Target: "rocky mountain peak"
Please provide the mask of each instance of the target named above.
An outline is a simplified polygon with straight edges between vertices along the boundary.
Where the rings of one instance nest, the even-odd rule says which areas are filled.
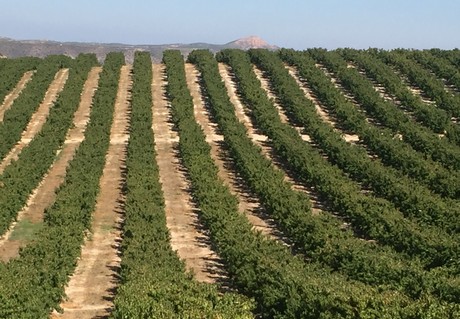
[[[251,36],[243,38],[242,38],[228,43],[227,45],[235,48],[242,49],[247,50],[245,49],[256,48],[277,49],[278,47],[270,44],[261,38],[257,36]]]

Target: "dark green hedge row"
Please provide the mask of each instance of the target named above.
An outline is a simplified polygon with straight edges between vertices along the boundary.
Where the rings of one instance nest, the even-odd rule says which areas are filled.
[[[303,92],[296,83],[295,79],[291,77],[280,59],[273,53],[266,51],[252,51],[250,53],[254,60],[269,76],[274,91],[280,100],[292,122],[296,123],[304,127],[306,132],[328,157],[329,161],[336,165],[354,179],[361,183],[364,187],[372,190],[374,194],[390,201],[403,212],[405,216],[415,220],[423,224],[435,225],[452,233],[458,233],[460,229],[460,205],[452,201],[443,201],[440,196],[432,193],[425,187],[418,184],[415,180],[408,178],[395,169],[383,166],[380,161],[369,158],[367,152],[363,149],[347,142],[341,137],[341,133],[334,131],[332,126],[325,124],[316,111],[313,102],[304,96]]]
[[[404,289],[410,296],[419,297],[421,292],[432,291],[443,298],[452,298],[456,291],[455,284],[451,280],[437,274],[430,274],[423,271],[421,266],[416,262],[410,262],[390,249],[367,242],[353,237],[353,232],[341,230],[336,219],[328,215],[312,216],[308,210],[301,211],[297,208],[301,205],[293,201],[302,201],[302,197],[294,198],[286,192],[276,191],[277,184],[270,181],[268,177],[263,175],[260,171],[268,171],[267,165],[260,158],[260,151],[242,147],[246,143],[240,142],[248,139],[232,109],[225,107],[214,109],[217,118],[227,120],[219,123],[233,156],[236,160],[238,170],[244,176],[252,190],[260,195],[262,202],[270,208],[269,213],[279,224],[284,233],[296,244],[298,249],[304,253],[307,259],[320,262],[353,278],[374,285],[386,285],[399,289]],[[225,50],[218,53],[218,59],[231,65],[239,91],[245,102],[251,109],[255,121],[260,123],[260,126],[270,131],[274,140],[279,140],[281,135],[286,143],[296,143],[296,138],[289,142],[286,137],[292,134],[297,136],[293,129],[281,123],[271,101],[260,86],[260,82],[252,71],[249,57],[241,50]],[[290,91],[277,82],[275,85],[285,91]],[[288,201],[276,198],[282,196],[292,200]],[[275,175],[276,171],[271,174]]]
[[[133,67],[132,106],[130,136],[127,153],[126,199],[121,261],[121,283],[117,290],[113,318],[252,318],[251,305],[248,301],[233,293],[220,294],[215,286],[196,282],[191,273],[186,272],[184,263],[180,260],[175,252],[171,249],[165,215],[163,194],[159,180],[158,166],[155,160],[154,136],[152,130],[152,94],[151,90],[152,72],[152,64],[150,54],[146,52],[136,52]]]
[[[20,257],[11,261],[7,264],[0,264],[0,318],[48,318],[51,311],[59,306],[60,301],[65,297],[65,286],[70,275],[74,271],[84,238],[84,233],[91,225],[91,215],[95,206],[96,197],[99,191],[99,181],[105,162],[105,156],[109,145],[110,131],[113,115],[113,109],[117,92],[120,69],[125,60],[122,53],[108,53],[99,82],[99,87],[94,96],[90,119],[85,134],[85,139],[81,144],[67,170],[65,181],[58,190],[55,202],[45,211],[45,223],[36,237],[35,242],[30,244],[20,251]]]
[[[451,258],[459,253],[458,249],[450,237],[435,227],[421,226],[407,219],[388,201],[363,194],[359,185],[351,180],[339,169],[323,158],[319,151],[307,143],[303,142],[299,135],[293,133],[287,139],[287,133],[278,138],[274,133],[278,128],[271,123],[279,122],[279,116],[274,107],[270,110],[271,120],[266,114],[259,122],[259,128],[273,140],[273,146],[283,160],[309,185],[314,187],[322,197],[336,211],[351,221],[352,225],[364,236],[378,240],[382,244],[392,246],[398,251],[414,256],[420,256],[429,267],[435,267],[451,263]],[[255,56],[259,51],[250,51]],[[284,127],[291,127],[285,123]],[[291,128],[290,132],[297,132]]]
[[[455,199],[460,196],[459,172],[455,170],[448,170],[438,163],[424,157],[424,155],[414,150],[410,145],[393,137],[394,133],[388,130],[377,127],[367,122],[364,114],[349,101],[345,97],[322,71],[315,66],[315,61],[305,54],[291,50],[280,50],[279,55],[285,62],[295,67],[300,77],[305,80],[324,107],[335,116],[340,126],[344,129],[358,134],[367,150],[378,156],[381,162],[398,170],[428,187],[434,192],[444,197],[449,197]]]
[[[415,60],[428,70],[433,73],[439,78],[446,83],[451,86],[454,91],[460,91],[460,70],[456,67],[447,59],[441,56],[437,56],[435,52],[439,50],[431,49],[432,50],[410,51],[410,57]]]
[[[335,74],[345,88],[351,92],[356,100],[363,109],[372,117],[395,132],[402,134],[402,140],[406,142],[418,151],[425,154],[425,156],[441,163],[447,168],[460,170],[460,148],[445,139],[440,138],[430,130],[411,120],[408,115],[392,103],[384,100],[375,90],[371,81],[363,76],[354,68],[348,68],[345,60],[340,56],[338,52],[318,49],[309,49],[308,54],[319,62],[324,64],[327,68]],[[391,55],[385,51],[379,51],[377,54],[384,58],[391,59]]]
[[[391,67],[379,59],[369,54],[365,51],[354,50],[350,49],[344,49],[339,51],[344,58],[357,64],[358,67],[363,69],[366,75],[384,87],[387,92],[398,99],[401,104],[400,107],[404,110],[409,111],[416,120],[432,130],[436,133],[444,133],[445,130],[449,139],[455,138],[458,134],[458,128],[451,121],[451,113],[444,110],[433,105],[423,102],[419,96],[414,95],[408,87],[394,71]],[[405,65],[410,71],[415,64]],[[423,86],[421,83],[417,85]]]
[[[16,217],[18,212],[25,204],[29,196],[39,183],[55,159],[56,152],[64,143],[67,131],[71,127],[74,113],[78,108],[80,101],[80,96],[83,86],[91,67],[97,65],[97,61],[95,55],[79,55],[75,61],[70,62],[70,66],[69,77],[63,90],[54,105],[51,109],[48,117],[41,131],[20,154],[18,160],[13,162],[7,166],[0,178],[2,185],[0,196],[0,233],[4,233],[8,228],[10,224]]]
[[[42,60],[38,58],[28,57],[22,57],[24,58],[10,59],[0,59],[0,106],[2,102],[3,103],[5,96],[11,92],[15,87],[25,72],[28,71],[35,70],[38,66]]]
[[[49,56],[38,64],[36,73],[26,87],[14,102],[11,108],[5,112],[3,121],[0,125],[0,155],[0,159],[3,159],[14,145],[20,140],[21,134],[27,126],[34,112],[38,107],[42,101],[46,93],[47,89],[52,82],[57,71],[61,68],[68,68],[72,63],[72,59],[63,55]]]
[[[447,82],[457,86],[460,85],[460,78],[458,69],[429,54],[425,51],[416,50],[412,51],[406,50],[394,50],[388,52],[383,55],[385,60],[395,66],[403,74],[407,76],[410,82],[422,89],[427,96],[436,102],[436,106],[446,111],[449,116],[456,117],[460,117],[460,96],[447,92],[444,84],[441,79],[444,78]],[[433,70],[435,74],[430,73],[430,72],[414,61],[417,61]]]
[[[410,301],[398,292],[382,292],[377,296],[372,288],[354,281],[343,282],[344,278],[336,273],[330,273],[328,269],[313,262],[308,264],[299,262],[299,259],[290,257],[270,241],[252,240],[245,221],[236,229],[214,214],[211,224],[207,222],[207,210],[202,208],[202,215],[221,256],[226,262],[226,266],[237,287],[255,298],[262,316],[269,318],[352,318],[415,317],[421,314],[417,307],[427,309],[428,304],[439,310],[455,314],[455,306],[432,300],[427,303]],[[219,74],[216,59],[207,51],[198,50],[191,53],[188,59],[197,66],[202,76],[202,84],[209,106],[214,110],[218,122],[223,121],[230,126],[232,121],[225,113],[217,110],[223,109],[232,110],[233,108]],[[210,198],[204,196],[210,191],[205,189],[204,194],[196,197],[201,201],[211,204]],[[235,215],[232,219],[233,225],[241,223]],[[198,176],[208,171],[207,169],[197,169]],[[227,212],[222,215],[229,219],[232,214]],[[290,133],[284,130],[283,134],[297,134],[295,130]],[[274,121],[266,113],[266,121]],[[349,296],[343,295],[345,285]],[[204,181],[204,185],[208,185],[211,181]],[[218,199],[214,191],[212,198]],[[373,300],[370,304],[368,297]],[[385,299],[384,306],[381,298]],[[254,95],[258,94],[255,90]]]

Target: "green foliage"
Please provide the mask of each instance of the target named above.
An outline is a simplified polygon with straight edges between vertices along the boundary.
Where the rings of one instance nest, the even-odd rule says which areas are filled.
[[[90,120],[85,133],[85,139],[81,144],[69,165],[64,183],[59,187],[54,204],[45,211],[45,222],[42,229],[36,234],[36,240],[20,251],[20,257],[0,266],[0,318],[48,318],[49,314],[53,309],[58,307],[59,303],[64,297],[64,288],[76,265],[77,258],[80,254],[84,233],[90,226],[91,217],[99,187],[99,181],[105,161],[105,156],[109,143],[110,129],[113,117],[113,107],[117,91],[121,63],[124,63],[124,55],[117,53],[112,53],[107,56],[99,82],[99,87],[94,97]],[[95,65],[95,57],[91,55],[81,59],[89,61],[89,65]],[[87,76],[87,72],[82,72],[83,79]]]
[[[408,76],[409,81],[423,90],[423,93],[436,102],[436,106],[446,111],[449,121],[451,117],[460,117],[460,97],[447,91],[442,80],[443,78],[449,84],[459,87],[460,83],[460,77],[459,70],[451,65],[446,61],[435,57],[427,51],[415,50],[411,51],[405,50],[395,50],[387,53],[393,57],[385,60],[395,65],[403,74]],[[432,70],[435,74],[430,73],[430,71],[425,69],[418,64],[414,62],[414,60],[427,67]]]
[[[0,104],[3,103],[5,96],[12,91],[21,78],[24,72],[33,70],[39,65],[42,60],[38,58],[26,57],[21,58],[11,59],[1,59],[0,64]]]
[[[75,61],[67,62],[71,68],[68,79],[64,88],[57,100],[51,109],[48,117],[41,131],[19,155],[18,160],[13,162],[5,168],[0,180],[3,186],[0,193],[0,233],[4,233],[15,218],[18,212],[26,203],[29,196],[39,183],[55,159],[56,152],[64,143],[66,134],[72,123],[73,115],[79,105],[81,92],[86,78],[91,66],[95,65],[95,61],[92,55],[87,56],[81,55]],[[50,70],[54,70],[54,66],[60,63],[54,62],[56,64],[47,64]],[[58,56],[53,58],[59,60]],[[14,108],[19,107],[16,104]]]
[[[382,244],[389,245],[398,251],[422,258],[429,268],[447,264],[453,256],[457,256],[459,252],[454,240],[442,233],[439,229],[418,224],[403,217],[390,202],[369,195],[363,194],[359,185],[351,181],[341,170],[327,162],[318,151],[308,143],[303,142],[295,130],[290,127],[291,135],[290,139],[287,138],[288,134],[275,134],[273,121],[280,122],[276,109],[272,108],[270,121],[266,117],[259,127],[272,139],[275,150],[279,152],[281,158],[309,185],[313,186],[330,205],[333,209],[349,219],[362,235],[378,240]],[[307,128],[312,132],[312,138],[317,139],[327,133],[332,134],[332,129],[324,125],[316,125],[320,120],[311,108],[310,115],[304,115],[302,121],[310,121],[311,127]],[[260,65],[265,61],[270,61],[265,57],[270,53],[265,50],[251,50],[250,54],[254,62]],[[335,136],[323,146],[323,151],[333,150],[334,143],[341,143],[339,137]],[[284,105],[292,114],[295,103],[291,101],[285,101]],[[283,92],[291,92],[293,88],[282,84]],[[284,78],[289,78],[288,72],[282,66],[278,65],[284,73]],[[298,99],[305,98],[297,86],[296,86]],[[284,124],[284,131],[288,130],[289,125]],[[297,108],[305,108],[305,105],[299,104]]]
[[[47,89],[53,80],[56,73],[61,67],[69,67],[72,59],[64,56],[50,56],[33,65],[37,67],[37,72],[15,101],[10,109],[5,112],[3,121],[0,125],[0,139],[2,142],[0,145],[0,159],[4,158],[12,147],[19,141],[21,134],[28,124],[33,113],[37,109],[44,97]]]
[[[422,102],[420,98],[413,94],[397,74],[393,71],[391,67],[380,60],[366,53],[366,51],[361,51],[349,49],[340,50],[341,55],[345,58],[353,61],[357,63],[358,67],[363,68],[368,76],[384,87],[386,91],[397,98],[401,102],[401,106],[412,113],[413,117],[419,122],[430,128],[437,133],[441,133],[452,124],[450,121],[450,117],[445,111]]]
[[[358,103],[370,116],[374,118],[380,123],[388,127],[396,134],[402,134],[402,140],[411,145],[413,148],[445,166],[446,168],[460,170],[460,148],[450,143],[445,139],[441,139],[430,130],[423,126],[413,122],[404,112],[391,102],[384,100],[374,88],[372,82],[359,74],[358,70],[352,68],[348,68],[345,60],[343,60],[337,52],[328,52],[324,50],[316,49],[309,49],[308,54],[313,58],[322,63],[331,71],[335,73],[345,88],[351,92]],[[385,51],[380,51],[372,53],[382,58],[385,62],[390,63],[394,55]]]
[[[151,88],[152,72],[150,54],[136,52],[133,69],[132,107],[130,137],[128,146],[127,169],[125,218],[123,228],[124,237],[122,245],[121,285],[117,290],[113,318],[252,318],[252,304],[243,297],[233,293],[219,294],[215,286],[196,282],[190,273],[186,272],[183,263],[169,245],[169,234],[166,224],[163,195],[159,178],[158,167],[155,159],[154,138],[152,130],[152,101]]]
[[[366,122],[364,115],[336,89],[327,76],[315,66],[315,61],[305,54],[291,50],[281,50],[279,55],[286,63],[294,65],[302,78],[307,79],[311,89],[327,110],[333,114],[343,129],[353,132],[359,135],[368,150],[374,154],[378,155],[379,159],[386,165],[391,166],[412,178],[422,183],[438,194],[455,199],[460,196],[460,185],[457,181],[460,177],[459,171],[446,169],[436,162],[427,158],[422,154],[414,150],[411,146],[404,142],[394,138],[394,133],[387,129],[379,128]],[[367,70],[373,70],[369,65],[379,70],[379,78],[388,76],[391,80],[396,76],[391,70],[387,70],[378,60],[369,58],[370,62],[365,64]],[[357,63],[361,63],[368,55],[361,51],[352,58]],[[351,50],[344,50],[343,54],[348,57],[352,56]],[[394,86],[399,85],[396,78],[392,83],[396,82]]]
[[[258,305],[258,310],[264,318],[361,318],[410,317],[415,310],[417,302],[410,301],[399,292],[376,293],[369,287],[350,280],[343,282],[345,278],[336,273],[331,273],[327,267],[313,263],[301,263],[298,258],[292,258],[271,241],[261,241],[258,236],[253,240],[247,232],[247,226],[240,225],[237,230],[216,213],[212,217],[212,223],[206,223],[209,215],[202,208],[202,216],[218,248],[220,256],[226,261],[226,265],[237,287],[254,297]],[[231,126],[236,126],[231,104],[219,75],[216,61],[208,51],[196,50],[189,55],[189,61],[195,64],[201,73],[203,87],[207,100],[215,118],[224,134],[225,141],[233,148],[238,148],[229,141],[238,129],[232,131]],[[276,136],[276,131],[281,135],[297,134],[281,128],[279,121],[269,115],[269,110],[261,111],[260,120],[268,127],[273,122],[271,129],[274,133],[269,136]],[[456,312],[455,307],[435,300],[436,310],[447,305],[443,311],[447,314]],[[261,95],[246,81],[244,86],[255,98]],[[233,224],[241,223],[238,218],[232,217]],[[252,69],[243,65],[241,69],[247,71]],[[299,152],[303,143],[297,143]],[[241,154],[234,159],[240,162]],[[348,287],[346,292],[338,287]],[[240,73],[235,76],[242,81]],[[226,245],[231,243],[230,250]],[[245,164],[240,165],[242,171]],[[236,238],[233,232],[238,232]],[[267,194],[268,198],[274,194]],[[227,212],[225,216],[232,215]],[[243,138],[242,144],[246,143]],[[232,154],[236,154],[236,149]]]
[[[31,222],[28,220],[22,220],[17,223],[13,232],[11,235],[10,240],[18,240],[25,241],[23,240],[29,241],[34,239],[37,232],[42,228],[43,224],[41,223]]]
[[[127,155],[125,220],[123,225],[122,262],[113,318],[374,318],[460,318],[458,243],[456,232],[458,187],[457,154],[453,140],[436,143],[432,131],[406,119],[374,96],[366,82],[354,70],[346,71],[340,54],[355,59],[355,52],[343,50],[332,53],[315,50],[305,53],[281,50],[279,54],[288,64],[295,64],[302,76],[308,80],[319,99],[336,115],[341,125],[358,134],[367,147],[377,154],[382,162],[396,170],[368,161],[362,152],[345,145],[332,129],[319,119],[275,54],[262,50],[243,51],[227,50],[218,54],[218,59],[231,65],[239,92],[250,109],[255,124],[269,139],[277,156],[306,184],[314,186],[325,203],[353,224],[353,230],[340,230],[340,222],[329,214],[312,215],[308,197],[291,189],[282,175],[250,140],[244,127],[237,119],[218,70],[217,62],[210,52],[197,49],[188,56],[200,71],[203,92],[214,119],[218,124],[238,172],[292,244],[287,247],[252,230],[252,226],[238,210],[238,202],[219,178],[201,127],[195,121],[192,100],[186,84],[183,59],[178,50],[164,53],[168,83],[167,94],[171,104],[172,119],[180,135],[179,151],[192,185],[193,198],[199,207],[199,217],[226,269],[235,292],[219,293],[215,286],[196,282],[170,247],[152,132],[151,61],[148,53],[136,53],[133,74],[131,127]],[[46,210],[44,223],[32,232],[33,242],[20,251],[20,257],[0,266],[0,318],[47,318],[64,297],[64,288],[76,265],[85,233],[89,229],[109,142],[110,130],[123,55],[111,52],[105,62],[84,140],[68,167],[65,181],[58,190],[55,202]],[[0,177],[0,226],[7,227],[53,161],[57,149],[62,145],[88,71],[97,62],[94,55],[82,55],[74,61],[64,56],[51,56],[44,60],[32,59],[24,66],[12,61],[0,61],[0,96],[13,86],[25,69],[37,66],[38,71],[25,91],[27,98],[19,98],[0,126],[1,152],[6,153],[17,140],[57,70],[62,67],[70,67],[70,77],[41,132]],[[301,140],[296,130],[280,121],[278,113],[264,91],[252,70],[250,58],[265,70],[292,121],[305,126],[309,134],[336,165],[327,162],[317,150]],[[380,118],[389,129],[376,128],[366,123],[363,113],[346,101],[314,63],[313,55],[352,86],[368,113]],[[397,53],[438,68],[437,72],[452,72],[451,64],[460,63],[460,54],[454,50],[429,53],[443,60],[443,65],[417,53]],[[446,123],[442,115],[454,110],[420,110],[417,121],[433,129]],[[361,187],[349,177],[360,181],[399,206],[405,217],[389,201],[362,194]],[[440,199],[420,186],[418,182],[452,200]],[[402,129],[405,142],[391,138]],[[447,228],[454,235],[446,235],[439,227]],[[362,236],[378,240],[374,242],[362,240]]]
[[[316,111],[313,103],[305,97],[301,89],[297,86],[295,81],[288,73],[281,61],[273,54],[262,54],[260,50],[258,54],[253,54],[259,66],[269,74],[272,86],[286,110],[291,121],[304,127],[306,132],[328,157],[328,160],[339,167],[350,176],[361,183],[364,188],[372,189],[375,195],[388,199],[408,217],[419,221],[422,225],[429,224],[434,225],[453,233],[458,233],[460,205],[452,201],[443,201],[440,196],[433,194],[426,188],[420,185],[414,180],[406,177],[396,170],[382,165],[379,160],[370,159],[365,149],[349,143],[342,139],[340,132],[335,132],[332,126],[324,123]]]
[[[304,211],[299,210],[302,200],[301,196],[296,198],[274,189],[281,188],[268,177],[280,173],[272,170],[261,158],[260,151],[243,147],[243,140],[248,138],[244,132],[237,134],[239,122],[229,107],[214,108],[216,118],[229,118],[233,115],[234,126],[220,125],[233,156],[236,160],[238,171],[242,173],[253,191],[259,195],[263,204],[267,207],[270,214],[279,224],[284,233],[297,245],[296,249],[301,250],[309,260],[317,260],[345,273],[352,278],[371,284],[387,285],[403,289],[412,296],[418,296],[423,292],[437,290],[433,283],[450,282],[450,279],[439,278],[431,283],[431,275],[423,271],[420,266],[413,262],[404,263],[394,251],[354,238],[352,232],[340,230],[337,220],[329,215],[311,216]],[[286,161],[295,154],[305,153],[306,146],[299,139],[297,133],[291,133],[292,140],[288,141],[287,137],[292,129],[281,123],[277,112],[272,103],[267,97],[251,68],[249,58],[244,52],[237,50],[226,50],[218,53],[218,59],[227,63],[232,67],[239,92],[251,110],[254,119],[262,130],[266,130],[275,141],[282,137],[286,143],[301,145],[294,152],[286,154],[278,154]],[[265,70],[272,76],[275,71],[271,69],[277,67],[278,72],[285,72],[284,66],[276,64],[277,59],[267,52],[257,55],[260,60],[265,57]],[[293,91],[289,87],[297,88],[296,84],[283,85],[282,81],[274,81],[273,85],[278,89],[280,96]],[[306,109],[306,100],[297,108],[288,109],[293,115]],[[300,115],[300,118],[315,121],[316,114]],[[312,161],[315,155],[304,155],[305,161]],[[314,130],[310,130],[315,137],[322,128],[318,127]],[[279,79],[292,79],[289,75],[277,77]],[[284,95],[283,101],[289,104],[289,97]],[[254,181],[270,181],[259,185]],[[291,199],[283,202],[279,197]],[[315,184],[315,189],[322,189],[319,185]],[[267,170],[266,177],[262,172]],[[273,63],[268,63],[269,58]]]

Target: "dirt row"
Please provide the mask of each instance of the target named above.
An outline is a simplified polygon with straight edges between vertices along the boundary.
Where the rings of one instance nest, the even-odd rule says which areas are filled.
[[[12,258],[17,257],[19,252],[19,248],[25,246],[28,242],[27,237],[19,233],[24,231],[19,230],[15,233],[16,225],[26,224],[31,224],[36,225],[42,222],[45,209],[53,203],[55,198],[55,191],[62,183],[65,177],[67,167],[84,137],[84,134],[88,120],[93,96],[98,84],[99,74],[101,71],[101,67],[95,67],[90,72],[86,81],[83,89],[79,106],[73,117],[73,126],[67,133],[65,142],[62,150],[59,150],[55,161],[36,189],[32,193],[27,202],[25,207],[20,211],[17,217],[17,222],[13,223],[8,231],[0,240],[0,253],[1,259],[5,262]]]
[[[307,86],[306,81],[302,81],[297,71],[294,67],[285,65],[290,75],[294,78],[299,87],[301,88],[304,93],[305,97],[309,99],[314,105],[317,113],[322,119],[326,123],[327,123],[333,127],[335,131],[340,132],[343,139],[350,143],[355,143],[359,141],[359,136],[355,134],[349,134],[344,132],[339,126],[335,119],[330,115],[328,111],[317,98],[310,88]]]
[[[119,84],[114,110],[114,116],[110,134],[110,142],[102,175],[99,183],[100,189],[92,217],[91,232],[85,240],[77,266],[65,290],[67,299],[60,304],[64,314],[53,313],[51,318],[102,318],[108,316],[113,306],[113,300],[118,282],[118,275],[120,266],[119,247],[121,240],[121,225],[123,218],[122,212],[125,198],[122,189],[124,181],[124,175],[127,146],[129,135],[130,91],[132,86],[131,72],[132,66],[126,65],[121,68]]]
[[[373,79],[367,76],[367,74],[365,70],[358,67],[354,64],[349,62],[347,67],[356,69],[360,74],[371,82],[375,91],[379,93],[380,97],[386,101],[392,103],[400,108],[407,114],[415,121],[416,121],[413,115],[413,112],[406,107],[404,105],[399,99],[392,94],[388,92],[384,86]],[[434,101],[427,99],[419,88],[410,84],[407,79],[400,74],[397,74],[400,76],[401,80],[406,86],[409,91],[415,96],[419,98],[423,102],[427,104],[434,105],[435,103]]]
[[[223,275],[222,265],[217,255],[212,249],[209,239],[199,222],[198,209],[193,203],[190,191],[190,184],[186,176],[186,172],[180,160],[178,147],[179,137],[177,132],[173,130],[170,107],[166,95],[165,87],[167,83],[164,64],[153,64],[153,73],[152,89],[153,101],[153,130],[155,138],[156,158],[159,168],[160,180],[164,194],[166,221],[170,234],[170,241],[172,249],[185,261],[186,267],[194,273],[197,280],[202,282],[213,283],[222,279]]]
[[[407,76],[403,74],[398,70],[392,68],[393,72],[395,72],[410,92],[415,96],[419,98],[424,103],[432,106],[437,108],[436,102],[432,99],[419,87],[411,82]],[[447,94],[454,96],[458,93],[452,85],[447,84],[445,80],[441,79],[444,84],[444,88]],[[451,120],[454,124],[458,124],[458,118],[452,116]],[[445,134],[438,134],[439,138],[445,136]],[[435,73],[429,72],[434,76],[436,77]],[[396,101],[399,103],[396,105],[401,105],[400,101]],[[410,114],[405,108],[404,110]]]
[[[259,231],[273,239],[283,241],[272,220],[268,218],[261,207],[259,200],[249,192],[242,182],[241,177],[236,175],[231,157],[223,142],[223,136],[218,133],[217,125],[212,118],[208,109],[202,97],[201,89],[199,83],[199,73],[192,64],[186,64],[186,74],[188,87],[192,95],[195,109],[195,118],[200,125],[207,136],[218,136],[218,139],[208,141],[211,147],[211,156],[218,169],[219,176],[229,188],[230,190],[238,199],[240,212],[246,216],[255,230]]]
[[[277,98],[273,92],[270,86],[269,82],[264,75],[263,71],[258,68],[257,66],[253,65],[253,70],[261,84],[261,86],[265,91],[270,100],[272,100],[274,105],[278,111],[281,121],[285,123],[289,124],[296,129],[301,137],[304,141],[311,142],[311,137],[304,133],[304,128],[293,123],[289,120],[284,109],[279,105]]]
[[[429,104],[435,106],[436,102],[431,99],[420,87],[410,81],[408,76],[404,74],[400,71],[393,67],[392,68],[393,72],[397,74],[401,80],[406,86],[414,95],[419,97],[424,103]],[[452,96],[456,93],[454,87],[448,84],[446,80],[441,78],[438,78],[436,74],[431,70],[427,70],[432,76],[442,81],[444,85],[444,91]]]
[[[3,122],[4,115],[6,111],[10,109],[14,102],[31,79],[35,71],[28,71],[24,73],[24,74],[13,90],[7,95],[5,97],[3,102],[0,106],[0,123]]]
[[[361,110],[361,106],[360,105],[356,100],[354,96],[348,91],[350,90],[345,89],[341,83],[336,77],[333,73],[329,72],[327,68],[323,65],[318,63],[315,63],[316,67],[323,71],[325,74],[330,80],[339,92],[351,103],[358,109]],[[376,119],[372,117],[366,115],[365,119],[368,123],[380,128],[385,128],[385,126]],[[395,137],[402,138],[401,136],[397,136]]]
[[[220,73],[224,81],[230,99],[234,105],[236,114],[240,121],[244,124],[253,143],[261,148],[262,154],[272,162],[275,168],[283,172],[285,176],[285,180],[291,184],[293,189],[299,191],[306,193],[310,198],[312,205],[312,214],[318,214],[324,209],[324,205],[318,200],[318,195],[311,189],[298,180],[298,178],[295,173],[286,168],[276,156],[266,135],[262,140],[256,138],[250,133],[256,131],[249,115],[250,111],[242,102],[237,92],[236,85],[232,76],[230,68],[224,64],[220,63],[219,68]],[[278,110],[281,118],[287,124],[287,117],[281,107],[274,98],[274,103]],[[270,93],[272,98],[274,96],[270,91],[267,86],[268,85],[263,78],[260,73],[255,73],[261,81],[261,86],[268,90],[266,94]],[[308,135],[304,135],[303,140],[309,141]]]
[[[47,118],[50,110],[56,101],[60,93],[63,89],[68,78],[69,73],[69,69],[61,69],[56,74],[54,79],[47,90],[44,98],[40,105],[33,115],[27,127],[23,132],[20,140],[11,150],[0,163],[0,175],[4,170],[13,160],[17,160],[18,157],[23,148],[27,146],[30,142],[41,129]]]

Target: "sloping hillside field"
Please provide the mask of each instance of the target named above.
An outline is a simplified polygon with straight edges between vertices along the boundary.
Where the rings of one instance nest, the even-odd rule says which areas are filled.
[[[44,58],[0,59],[0,318],[322,318],[423,318],[460,318],[460,59],[459,50],[321,50],[226,49],[214,55],[208,50],[194,50],[185,61],[180,51],[166,50],[161,63],[153,63],[149,52],[136,52],[132,64],[126,63],[123,53],[109,53],[101,66],[94,54],[80,54],[76,59],[55,55]]]

